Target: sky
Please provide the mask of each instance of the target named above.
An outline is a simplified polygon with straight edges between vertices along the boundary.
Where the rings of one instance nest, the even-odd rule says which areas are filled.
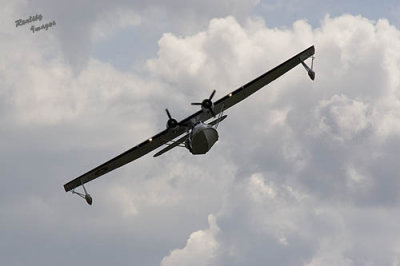
[[[0,264],[5,266],[48,265],[206,265],[218,266],[227,265],[400,265],[400,182],[397,165],[400,151],[400,3],[393,1],[290,0],[160,1],[95,1],[1,0],[0,19],[0,161],[2,170],[0,192]],[[216,89],[215,100],[220,98],[312,45],[316,45],[315,81],[311,81],[300,65],[226,112],[229,117],[218,126],[219,141],[206,155],[192,156],[187,150],[177,148],[155,159],[151,153],[86,185],[94,200],[91,207],[74,194],[64,192],[63,184],[165,129],[165,107],[179,121],[198,110],[189,103],[201,101]],[[14,21],[41,13],[43,20],[16,27]],[[53,22],[53,27],[33,33],[29,27]]]

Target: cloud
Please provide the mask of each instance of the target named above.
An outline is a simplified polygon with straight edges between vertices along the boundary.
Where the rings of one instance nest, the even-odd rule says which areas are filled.
[[[218,248],[218,243],[215,236],[219,231],[218,225],[217,225],[215,220],[215,216],[209,215],[208,217],[209,229],[203,230],[198,231],[191,234],[184,248],[177,250],[173,250],[168,257],[163,258],[161,264],[162,266],[177,265],[211,265],[210,263],[215,256],[216,251]]]
[[[144,31],[160,32],[164,31],[189,32],[199,29],[199,25],[205,25],[210,18],[232,14],[241,19],[249,13],[251,8],[259,2],[255,0],[248,0],[244,1],[232,0],[220,2],[206,1],[199,2],[195,1],[183,1],[179,0],[166,2],[162,1],[130,1],[122,0],[110,2],[106,1],[98,1],[94,4],[90,2],[74,1],[65,2],[57,1],[36,0],[27,2],[21,1],[19,8],[20,14],[30,14],[32,11],[42,13],[44,20],[55,20],[57,25],[53,32],[62,51],[64,60],[71,66],[75,74],[79,73],[89,61],[92,54],[92,47],[97,42],[111,36],[116,32],[125,28],[136,28],[142,25]]]
[[[76,15],[75,25],[84,22],[79,32],[73,32],[71,25],[60,26],[60,33],[68,30],[66,47],[59,49],[54,35],[28,35],[9,26],[2,31],[1,50],[14,52],[1,54],[0,99],[2,126],[1,152],[3,180],[0,196],[2,238],[0,255],[6,264],[69,265],[71,257],[83,263],[101,265],[124,265],[131,263],[142,265],[174,264],[211,265],[336,265],[392,264],[399,261],[398,217],[399,189],[397,162],[399,157],[399,90],[400,32],[386,20],[371,21],[360,16],[326,17],[318,29],[301,20],[286,29],[270,28],[259,18],[240,21],[231,16],[211,20],[201,31],[182,35],[167,33],[160,38],[158,56],[147,61],[140,71],[121,72],[111,65],[89,56],[92,43],[86,41],[94,36],[97,15],[107,11],[93,10],[81,18],[79,13],[65,12],[65,23]],[[216,100],[312,44],[316,46],[316,80],[313,84],[299,66],[245,101],[227,111],[228,117],[219,127],[220,140],[206,156],[191,156],[182,148],[156,159],[149,155],[87,185],[94,197],[94,205],[90,209],[79,199],[62,192],[63,183],[165,128],[166,116],[163,109],[167,107],[180,120],[195,110],[188,103],[206,98],[213,89],[217,89]],[[65,48],[71,52],[78,47],[83,49],[74,54],[86,62],[78,73],[64,59]],[[144,23],[143,16],[134,16],[127,7],[127,13],[109,29]],[[7,8],[7,17],[16,16],[22,9]],[[84,42],[68,46],[76,38]],[[16,256],[15,250],[21,250],[25,257]]]
[[[320,121],[317,131],[321,134],[330,134],[332,138],[337,137],[339,141],[342,141],[351,139],[365,131],[370,126],[372,114],[368,111],[368,107],[365,103],[354,100],[349,100],[345,95],[334,95],[330,100],[322,101],[319,108],[317,110],[316,119]]]
[[[262,265],[266,262],[287,265],[316,265],[337,263],[362,265],[366,263],[389,264],[396,260],[397,253],[390,248],[398,239],[389,236],[392,229],[378,231],[374,237],[387,248],[387,252],[372,252],[374,245],[364,234],[389,216],[393,207],[399,205],[399,198],[395,192],[399,186],[394,159],[396,151],[387,152],[387,141],[398,147],[397,122],[387,122],[397,112],[398,86],[399,55],[396,49],[400,41],[397,29],[384,20],[373,22],[359,16],[344,15],[336,18],[326,17],[320,28],[313,29],[304,21],[297,21],[291,29],[279,30],[267,28],[261,21],[254,20],[240,25],[232,18],[212,20],[207,31],[184,37],[165,35],[160,41],[159,58],[148,61],[149,70],[165,80],[186,86],[181,89],[199,90],[196,97],[202,97],[206,87],[218,88],[217,98],[240,86],[296,52],[292,48],[298,46],[297,53],[313,42],[317,51],[316,67],[317,77],[315,84],[309,83],[303,69],[299,68],[289,73],[240,105],[229,110],[230,120],[221,126],[223,149],[231,154],[231,163],[240,167],[235,175],[232,190],[226,191],[230,197],[224,201],[225,205],[216,216],[220,228],[218,256],[212,265]],[[377,207],[383,212],[379,219],[374,216]],[[356,224],[365,224],[362,230],[355,230]]]

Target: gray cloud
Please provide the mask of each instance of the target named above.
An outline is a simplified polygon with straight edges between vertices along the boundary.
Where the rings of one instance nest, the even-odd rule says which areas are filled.
[[[179,36],[173,33],[163,35],[159,42],[158,56],[147,61],[144,72],[120,72],[111,65],[89,57],[87,51],[80,51],[87,62],[78,74],[74,72],[51,34],[31,36],[7,26],[2,33],[1,50],[14,53],[1,53],[0,95],[2,128],[1,133],[2,185],[0,189],[0,257],[4,265],[68,265],[74,262],[101,265],[147,265],[192,263],[216,265],[337,265],[394,264],[399,261],[398,217],[398,187],[396,163],[399,143],[398,69],[400,36],[397,29],[383,19],[375,23],[362,17],[343,16],[325,19],[319,29],[299,20],[289,29],[268,28],[261,19],[250,19],[240,23],[233,17],[214,19],[200,32]],[[63,192],[63,183],[163,129],[166,121],[165,106],[180,120],[195,109],[187,103],[204,98],[216,87],[218,98],[285,60],[311,44],[317,45],[317,79],[314,84],[308,80],[305,71],[299,67],[228,112],[229,118],[219,127],[220,141],[206,156],[191,156],[183,149],[155,159],[149,155],[87,185],[95,200],[91,209],[79,199]],[[81,32],[70,32],[67,42],[84,39],[86,33],[102,37],[101,32],[93,30],[97,15],[113,7],[99,3],[98,9],[88,12],[75,12],[76,23],[86,21]],[[4,9],[8,18],[19,13],[14,9]],[[115,27],[132,24],[121,19]],[[69,5],[56,10],[73,10]],[[133,23],[144,23],[142,16]]]
[[[78,1],[55,1],[37,0],[28,2],[24,8],[22,14],[27,14],[32,11],[42,13],[45,19],[56,20],[58,30],[54,30],[59,44],[63,52],[64,58],[73,68],[76,74],[86,66],[92,53],[92,48],[100,32],[102,36],[122,28],[141,25],[146,31],[150,31],[158,37],[162,32],[171,31],[186,33],[196,31],[205,26],[210,18],[232,14],[239,18],[243,18],[258,1],[252,0],[241,1],[233,0],[220,2],[206,1],[183,1],[179,0],[173,1],[115,1],[111,2],[107,1],[86,2]]]
[[[161,42],[160,62],[150,61],[151,70],[159,73],[165,79],[171,77],[176,83],[185,82],[188,75],[203,80],[216,80],[205,72],[214,61],[229,62],[211,72],[243,63],[241,52],[251,51],[257,55],[252,65],[240,65],[240,69],[249,69],[263,65],[258,62],[265,58],[264,67],[278,55],[283,55],[290,50],[282,39],[314,43],[317,48],[317,59],[316,64],[318,79],[312,86],[306,78],[304,70],[295,70],[267,88],[269,93],[264,92],[229,111],[231,119],[221,127],[221,132],[236,132],[223,137],[224,149],[230,153],[233,165],[240,166],[235,176],[233,195],[225,202],[227,210],[222,208],[217,216],[217,223],[221,231],[216,237],[219,242],[219,253],[212,265],[262,265],[266,262],[297,266],[299,262],[311,265],[334,265],[338,264],[361,265],[368,263],[391,264],[397,260],[397,252],[390,248],[399,240],[389,235],[394,228],[381,230],[372,236],[386,247],[387,253],[373,252],[375,242],[364,234],[377,225],[392,215],[391,209],[399,204],[397,193],[398,188],[396,164],[397,149],[386,150],[386,140],[396,147],[396,137],[382,136],[382,126],[389,135],[398,133],[396,123],[385,123],[388,113],[396,112],[390,102],[397,99],[396,78],[398,54],[394,49],[400,40],[396,37],[389,42],[387,33],[396,29],[383,20],[374,23],[361,17],[343,16],[332,19],[327,17],[321,27],[310,32],[308,26],[300,21],[289,31],[272,31],[253,23],[238,27],[228,19],[212,22],[206,34],[176,39],[166,36]],[[194,73],[190,67],[171,67],[180,62],[172,59],[175,45],[167,46],[167,39],[182,46],[196,40],[192,53],[183,48],[183,53],[199,58]],[[208,44],[213,38],[215,23],[221,27],[235,45],[223,48],[218,59],[207,51]],[[241,77],[247,71],[230,76],[222,75],[231,89],[236,77]],[[248,183],[258,171],[261,176],[254,184]],[[382,210],[382,216],[375,218],[376,207]],[[287,191],[299,195],[302,200],[289,196]],[[244,192],[249,189],[254,190],[249,196]],[[235,73],[235,67],[229,67],[231,73]],[[235,47],[241,47],[236,53],[232,52]],[[237,128],[246,122],[245,129]],[[270,55],[271,50],[280,52]],[[246,138],[250,131],[252,138]],[[279,47],[275,43],[284,43]],[[359,224],[363,229],[356,229]],[[270,33],[274,38],[268,38]]]

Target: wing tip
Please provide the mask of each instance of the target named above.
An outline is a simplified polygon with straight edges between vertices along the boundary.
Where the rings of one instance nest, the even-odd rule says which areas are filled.
[[[66,185],[63,185],[65,192],[69,192],[71,189],[68,188],[68,184],[64,184]]]

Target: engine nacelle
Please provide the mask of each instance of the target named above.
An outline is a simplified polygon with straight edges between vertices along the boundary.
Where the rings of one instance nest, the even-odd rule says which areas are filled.
[[[169,129],[177,129],[179,126],[179,124],[176,119],[171,118],[171,119],[168,120],[166,124],[166,128]]]
[[[192,105],[201,105],[201,108],[203,112],[208,112],[214,117],[215,117],[214,108],[214,102],[213,104],[212,99],[214,96],[216,91],[214,90],[208,99],[204,99],[201,103],[195,102],[196,103],[192,103]]]
[[[166,124],[167,129],[171,129],[175,130],[179,128],[179,124],[177,120],[173,118],[168,110],[169,109],[165,109],[166,112],[169,119],[168,120]]]
[[[206,99],[202,101],[201,107],[202,111],[207,112],[209,112],[213,114],[214,107],[214,103],[210,100],[208,99]]]

